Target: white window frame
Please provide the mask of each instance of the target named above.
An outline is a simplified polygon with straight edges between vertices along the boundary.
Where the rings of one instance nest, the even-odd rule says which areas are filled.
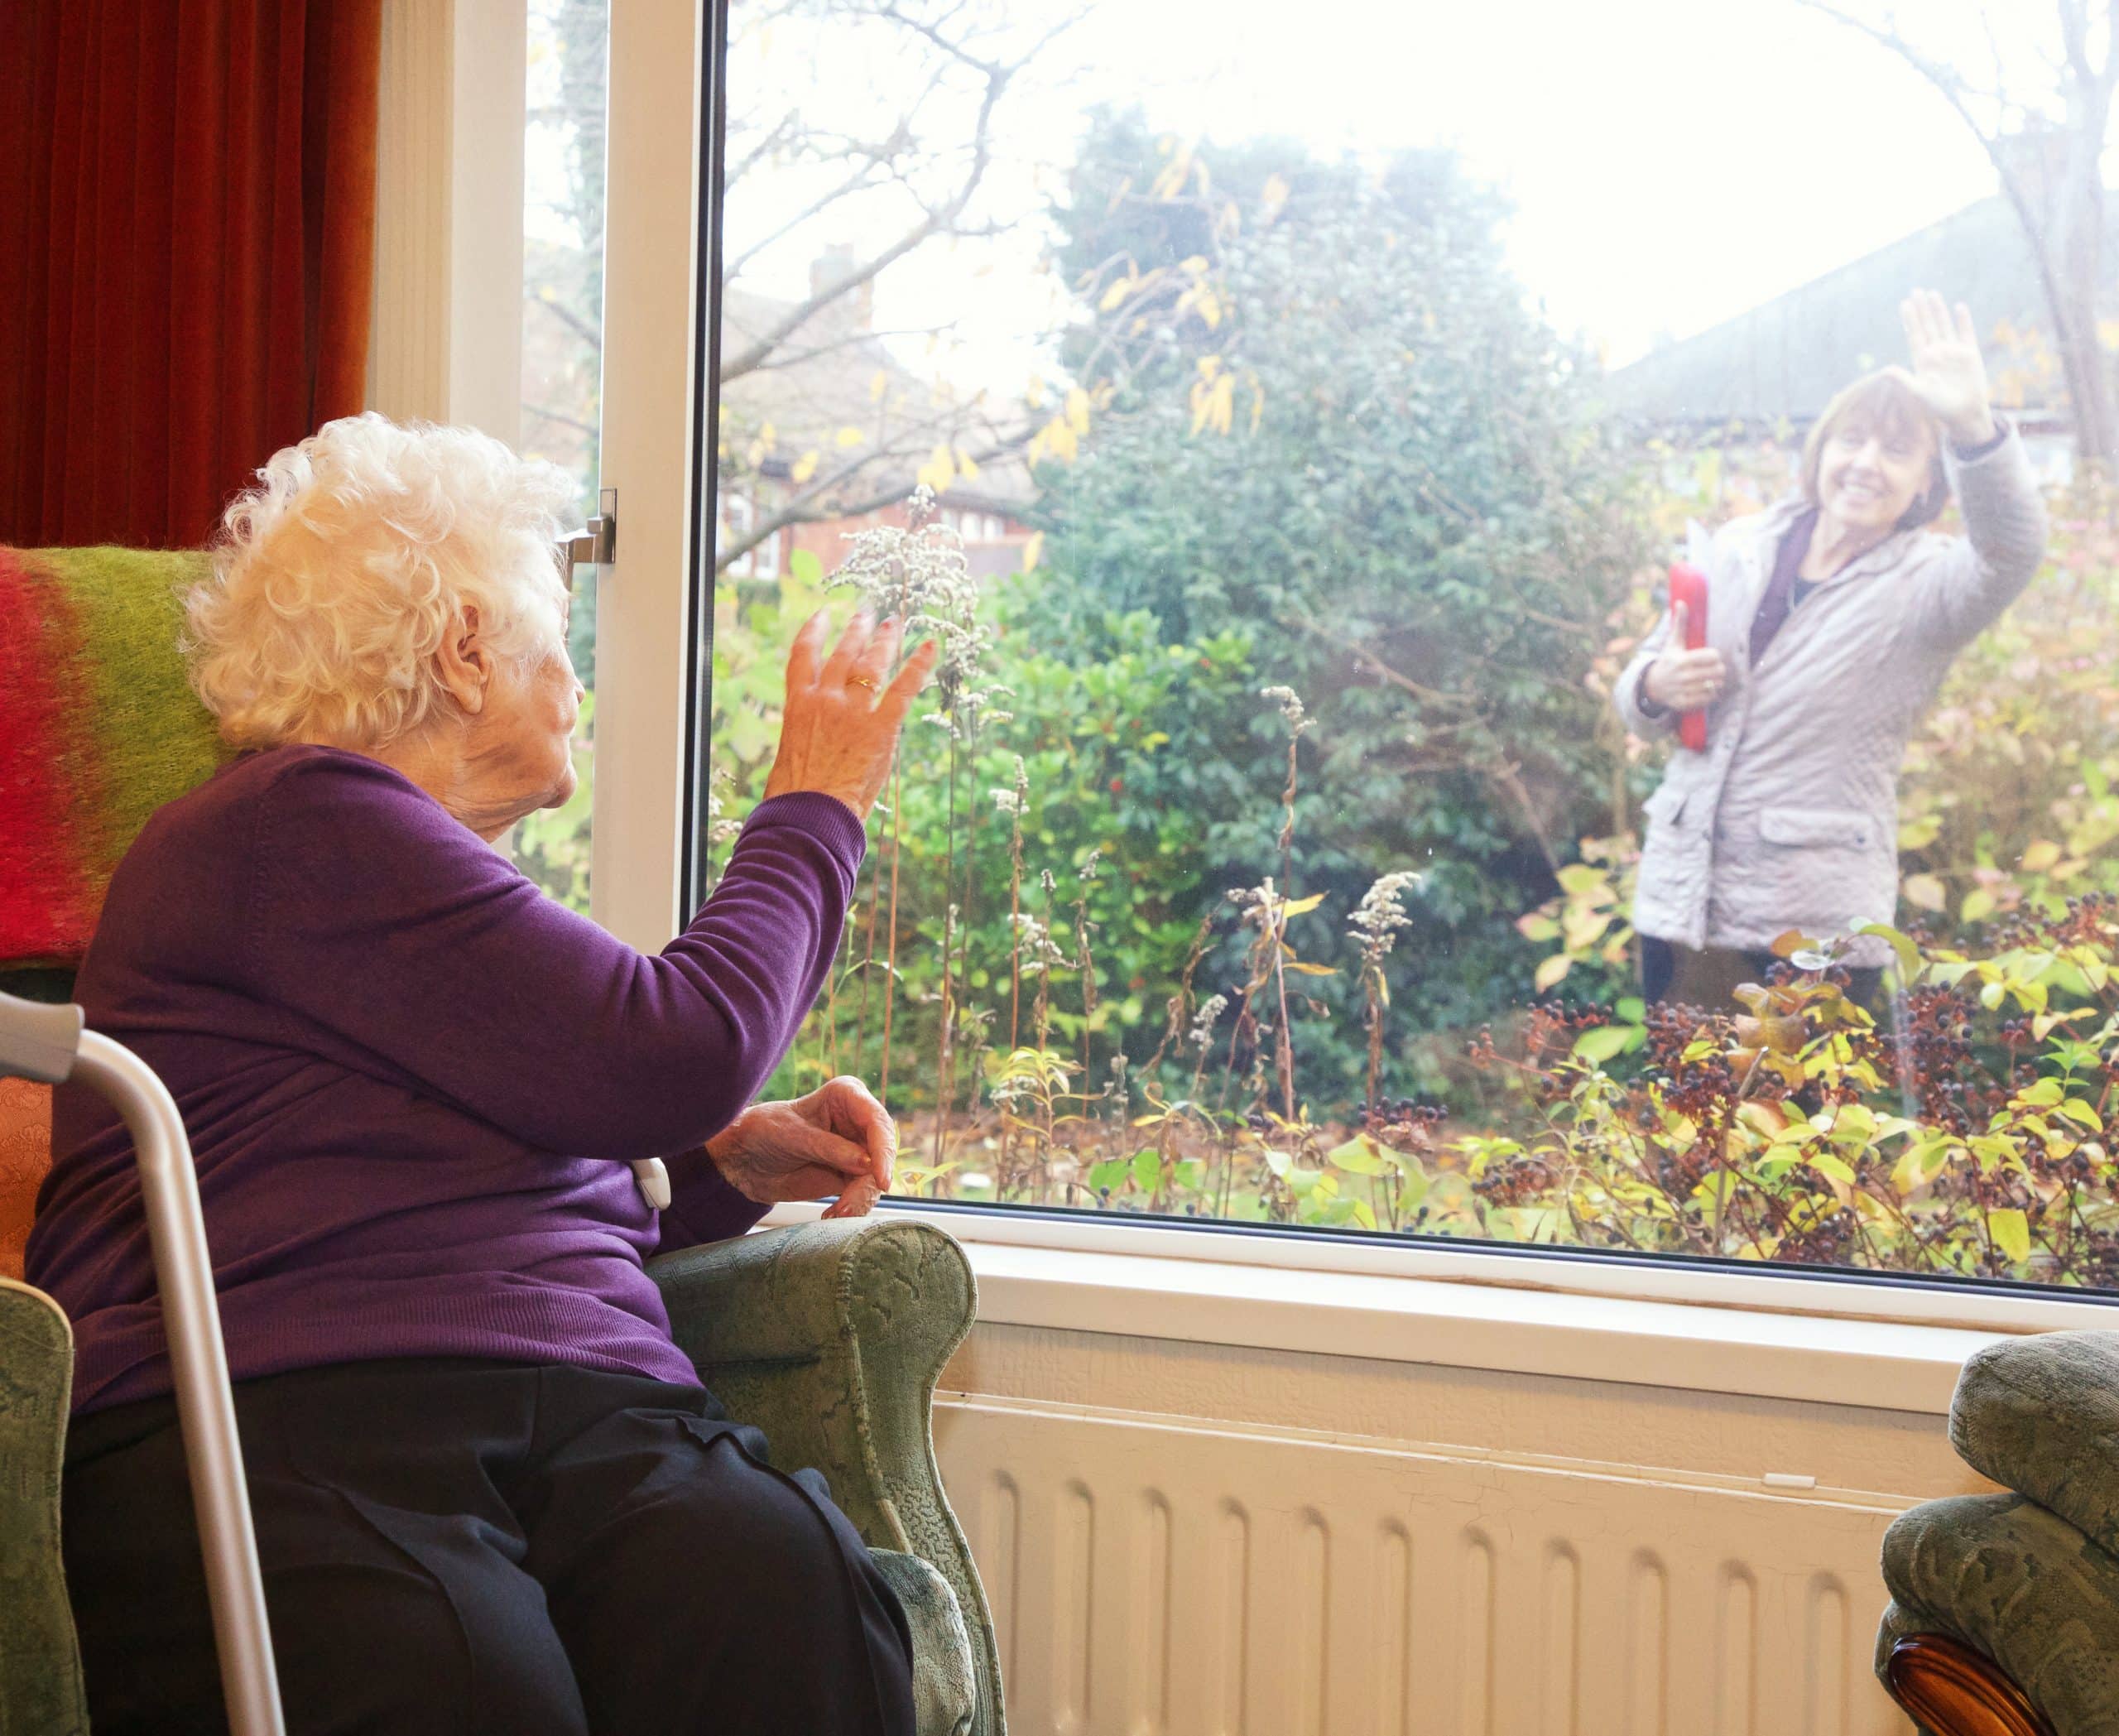
[[[688,592],[693,538],[694,324],[703,13],[700,0],[613,0],[608,52],[602,484],[617,488],[618,562],[598,570],[597,763],[591,846],[591,906],[597,921],[637,949],[659,951],[677,932],[687,720],[686,649],[692,628]]]
[[[705,0],[613,0],[610,53],[602,481],[619,489],[620,562],[599,572],[598,755],[591,884],[595,917],[633,946],[657,951],[678,932],[687,695],[685,688],[695,430],[693,297],[698,249],[700,68]],[[1659,1309],[1655,1331],[1710,1347],[1693,1365],[1699,1383],[1737,1393],[1759,1389],[1753,1364],[1810,1358],[1814,1373],[1785,1390],[1843,1402],[1861,1386],[1833,1357],[1893,1325],[1912,1330],[1924,1348],[1900,1369],[1906,1408],[1934,1409],[1943,1377],[1985,1334],[2119,1326],[2119,1302],[1880,1279],[1844,1280],[1784,1269],[1752,1273],[1721,1267],[1448,1246],[1447,1243],[1130,1223],[1117,1215],[1065,1216],[1003,1207],[935,1209],[895,1201],[885,1207],[940,1220],[997,1273],[1038,1262],[1044,1289],[1021,1280],[1009,1294],[1076,1295],[1075,1322],[1086,1326],[1108,1317],[1113,1258],[1156,1263],[1126,1269],[1166,1273],[1166,1291],[1216,1296],[1199,1271],[1308,1272],[1365,1286],[1362,1296],[1420,1297],[1396,1310],[1409,1320],[1457,1314],[1464,1323],[1490,1315],[1500,1294],[1519,1299],[1508,1319],[1518,1344],[1554,1332],[1579,1338],[1584,1314],[1623,1306]],[[1208,1310],[1247,1342],[1306,1345],[1303,1301],[1277,1279],[1246,1299],[1238,1278]],[[1753,1327],[1737,1332],[1731,1312],[1812,1322],[1776,1349]],[[1624,1365],[1624,1333],[1603,1339],[1598,1368]],[[1541,1366],[1546,1352],[1513,1352]]]

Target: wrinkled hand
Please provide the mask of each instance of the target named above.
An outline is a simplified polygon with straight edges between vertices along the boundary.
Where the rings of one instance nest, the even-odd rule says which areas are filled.
[[[1958,303],[1953,316],[1941,295],[1930,290],[1915,290],[1900,305],[1912,367],[1906,383],[1937,416],[1959,445],[1977,445],[1992,439],[1996,430],[1992,413],[1989,384],[1969,308]]]
[[[706,1146],[707,1153],[731,1185],[755,1203],[766,1205],[838,1195],[825,1217],[864,1215],[891,1183],[896,1147],[896,1131],[891,1117],[858,1078],[840,1075],[797,1100],[755,1103]]]
[[[835,796],[864,820],[883,787],[906,714],[934,667],[939,650],[931,640],[917,647],[893,680],[889,676],[901,641],[901,628],[894,619],[877,626],[865,609],[853,617],[831,655],[819,665],[818,656],[829,623],[820,610],[800,631],[790,653],[780,744],[763,795],[812,791]]]
[[[1686,712],[1700,709],[1718,699],[1727,682],[1727,669],[1722,653],[1710,647],[1695,650],[1676,649],[1661,653],[1643,674],[1642,686],[1651,702],[1667,709]],[[1681,648],[1685,640],[1689,616],[1687,606],[1680,602],[1673,610],[1672,642]]]

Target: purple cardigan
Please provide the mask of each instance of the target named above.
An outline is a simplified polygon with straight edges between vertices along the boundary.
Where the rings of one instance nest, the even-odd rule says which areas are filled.
[[[399,1356],[478,1356],[580,1365],[696,1385],[642,1261],[649,1255],[743,1232],[763,1213],[724,1181],[700,1147],[748,1103],[784,1056],[829,969],[866,842],[858,820],[833,797],[800,792],[762,804],[746,826],[718,889],[685,932],[656,956],[642,955],[552,901],[412,782],[378,762],[339,750],[296,746],[243,757],[152,818],[118,867],[76,991],[89,1025],[132,1047],[168,1084],[193,1141],[232,1376],[238,1380],[317,1364]],[[26,1276],[65,1306],[77,1338],[74,1403],[80,1412],[169,1392],[171,1384],[128,1136],[103,1102],[77,1085],[56,1093],[54,1157],[26,1254]],[[666,1158],[675,1199],[660,1217],[643,1203],[627,1160]]]

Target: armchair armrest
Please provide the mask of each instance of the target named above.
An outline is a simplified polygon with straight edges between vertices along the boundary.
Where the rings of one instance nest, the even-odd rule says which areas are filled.
[[[2073,1331],[2008,1339],[1973,1353],[1960,1374],[1950,1416],[1951,1444],[1967,1463],[2001,1486],[2017,1492],[2059,1515],[2110,1554],[2119,1555],[2119,1331]]]
[[[732,1416],[763,1430],[777,1463],[822,1470],[838,1503],[872,1549],[914,1553],[936,1568],[954,1591],[971,1644],[978,1704],[973,1736],[1002,1736],[1001,1686],[991,1618],[966,1541],[943,1493],[930,1433],[933,1391],[943,1368],[974,1320],[977,1289],[968,1262],[954,1240],[930,1224],[882,1218],[811,1222],[656,1258],[646,1267],[661,1286],[675,1341]]]
[[[75,1634],[64,1580],[60,1545],[60,1484],[73,1360],[71,1329],[59,1306],[40,1290],[0,1278],[0,1730],[85,1734],[89,1724]]]
[[[1878,1633],[1875,1666],[1880,1677],[1892,1686],[1892,1655],[1900,1642],[1914,1636],[1940,1634],[1959,1642],[1992,1663],[2058,1736],[2107,1736],[2119,1729],[2119,1561],[2060,1516],[2019,1494],[1959,1496],[1924,1503],[1901,1514],[1886,1531],[1881,1551],[1882,1575],[1892,1599]]]

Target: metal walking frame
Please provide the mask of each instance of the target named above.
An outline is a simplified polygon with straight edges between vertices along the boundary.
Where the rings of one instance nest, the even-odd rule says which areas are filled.
[[[170,1351],[179,1416],[204,1556],[212,1616],[232,1736],[283,1736],[284,1724],[230,1385],[192,1155],[179,1110],[161,1080],[128,1049],[85,1027],[80,1007],[32,1003],[0,992],[0,1074],[55,1084],[78,1080],[113,1104],[131,1131]]]

